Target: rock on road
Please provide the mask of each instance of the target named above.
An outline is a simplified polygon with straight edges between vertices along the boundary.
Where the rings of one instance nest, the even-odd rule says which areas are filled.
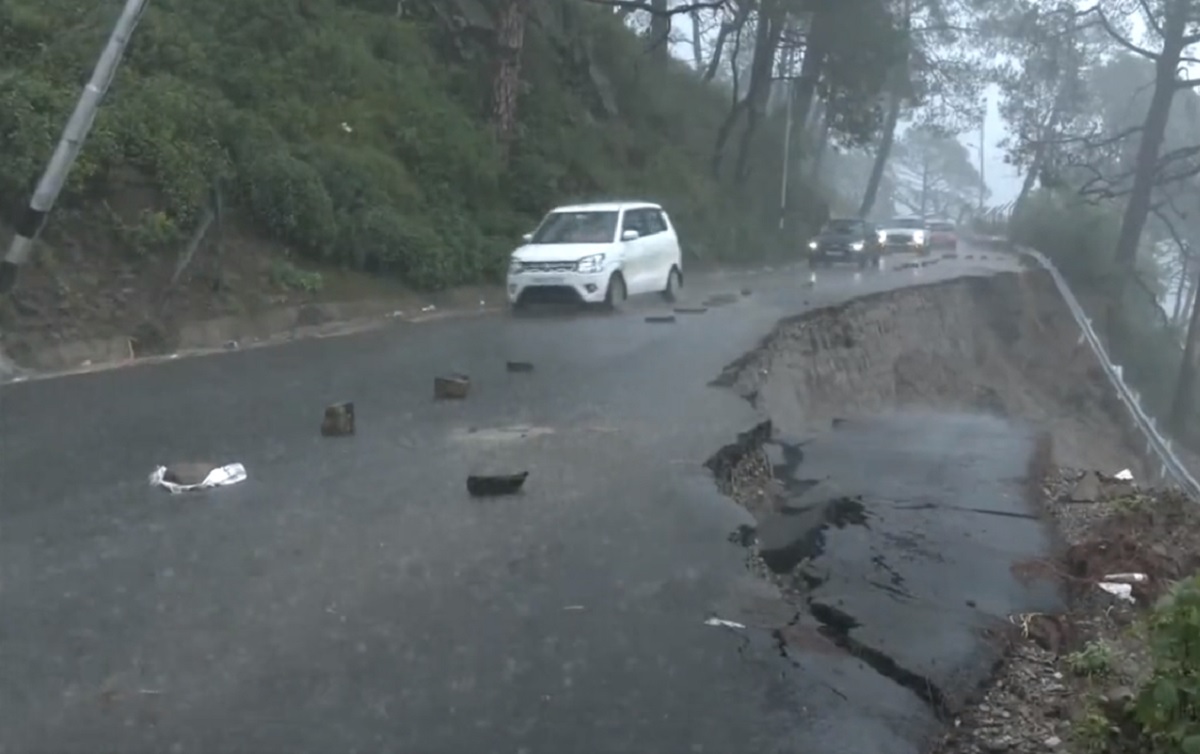
[[[809,290],[806,272],[706,281],[710,292],[752,286],[754,294],[666,326],[643,322],[667,306],[650,301],[618,316],[489,317],[390,327],[356,335],[4,386],[0,402],[0,752],[248,752],[255,751],[786,752],[858,754],[917,752],[936,726],[937,704],[881,672],[873,646],[948,689],[978,653],[976,632],[1029,597],[1001,573],[1012,560],[1044,548],[1039,526],[1024,518],[957,518],[932,506],[890,510],[867,530],[830,532],[823,552],[837,574],[816,595],[830,614],[858,616],[850,635],[860,655],[781,637],[819,629],[744,566],[745,551],[726,540],[750,515],[718,494],[703,461],[760,419],[745,401],[708,383],[787,315],[859,294],[972,272],[967,262],[946,262],[928,269],[875,274],[827,273]],[[814,468],[860,494],[938,501],[972,494],[978,507],[1013,505],[1032,442],[1022,429],[966,417],[854,429],[808,448]],[[177,460],[242,461],[251,475],[242,485],[192,496],[169,496],[145,484],[152,467]],[[466,496],[467,472],[530,470],[522,496],[480,500]],[[324,439],[316,432],[323,406],[341,400],[355,401],[360,432],[353,438]],[[910,585],[898,596],[870,586],[873,557],[891,548]],[[469,401],[431,402],[431,378],[447,371],[467,372],[474,382]],[[532,374],[507,374],[507,360],[534,362]],[[914,430],[928,434],[921,450],[904,444]],[[745,628],[705,625],[710,616],[736,622]]]

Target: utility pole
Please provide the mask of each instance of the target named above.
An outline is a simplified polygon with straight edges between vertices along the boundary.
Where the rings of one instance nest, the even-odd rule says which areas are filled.
[[[985,206],[986,192],[985,163],[985,129],[988,106],[988,102],[985,96],[983,110],[980,124],[978,149],[979,169],[979,188],[978,207],[981,217]]]
[[[784,230],[786,214],[790,171],[791,173],[790,156],[794,117],[795,81],[792,76],[793,72],[795,49],[788,50],[787,64],[786,93],[786,113],[782,152],[782,172],[779,215],[779,231]]]
[[[98,109],[111,84],[132,34],[149,0],[127,0],[108,41],[63,131],[58,144],[36,188],[29,205],[17,223],[16,232],[6,255],[0,262],[0,294],[11,292],[16,283],[19,269],[32,255],[34,243],[44,228],[48,214],[57,198],[92,126]]]

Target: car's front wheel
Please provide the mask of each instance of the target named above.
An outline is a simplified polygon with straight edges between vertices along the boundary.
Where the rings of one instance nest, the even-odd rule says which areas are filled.
[[[612,274],[609,282],[605,297],[605,307],[610,310],[618,310],[623,306],[627,298],[627,290],[625,282],[620,272]]]
[[[674,302],[677,300],[679,291],[682,287],[682,275],[677,267],[672,267],[668,275],[666,286],[662,292],[663,298],[668,302]]]

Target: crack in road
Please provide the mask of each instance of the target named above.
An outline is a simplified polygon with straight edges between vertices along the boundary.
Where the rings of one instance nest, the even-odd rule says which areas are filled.
[[[811,615],[822,625],[821,633],[835,644],[862,661],[878,674],[909,690],[926,704],[940,721],[945,722],[953,719],[955,711],[940,688],[929,678],[905,668],[889,655],[854,638],[850,633],[860,625],[855,618],[834,606],[809,600],[808,604]]]

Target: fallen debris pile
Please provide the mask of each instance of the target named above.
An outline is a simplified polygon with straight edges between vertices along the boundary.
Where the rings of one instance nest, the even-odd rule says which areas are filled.
[[[1071,612],[1058,616],[1036,614],[1013,616],[1012,652],[979,703],[957,718],[935,754],[1070,752],[1081,754],[1156,754],[1200,752],[1200,576],[1200,505],[1175,491],[1139,489],[1131,480],[1094,473],[1062,471],[1046,485],[1047,507],[1066,545],[1057,561],[1025,565],[1013,571],[1021,578],[1055,578],[1070,595]]]

